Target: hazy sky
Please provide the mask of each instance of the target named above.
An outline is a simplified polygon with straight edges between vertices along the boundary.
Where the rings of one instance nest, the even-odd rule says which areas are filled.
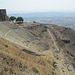
[[[19,11],[32,12],[37,12],[50,11],[75,11],[75,0],[0,0],[0,8],[6,8],[8,12],[9,11]]]

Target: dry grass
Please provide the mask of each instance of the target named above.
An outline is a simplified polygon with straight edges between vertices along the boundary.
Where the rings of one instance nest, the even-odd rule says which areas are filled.
[[[28,75],[29,72],[29,75],[34,74],[35,75],[51,75],[53,70],[52,61],[51,57],[49,56],[38,56],[32,55],[22,51],[18,48],[19,47],[15,45],[17,44],[14,44],[8,41],[1,38],[0,41],[0,74],[3,75]],[[33,73],[32,67],[36,67],[38,69],[39,73],[37,74],[34,72]],[[5,46],[6,45],[8,46]]]

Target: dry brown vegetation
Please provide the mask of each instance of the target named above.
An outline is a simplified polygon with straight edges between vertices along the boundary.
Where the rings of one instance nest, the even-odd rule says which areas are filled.
[[[69,28],[66,28],[64,27],[51,24],[32,23],[24,23],[20,25],[12,24],[11,24],[8,22],[1,22],[0,25],[0,37],[1,35],[0,42],[0,75],[57,75],[62,75],[66,74],[73,75],[75,74],[74,68],[75,70],[75,62],[73,58],[73,57],[75,54],[75,31]],[[70,67],[70,69],[67,68]],[[4,40],[5,39],[7,39],[7,40]],[[55,69],[54,67],[55,65]]]
[[[34,75],[52,75],[52,73],[54,69],[52,65],[52,58],[49,56],[41,56],[43,55],[37,56],[39,55],[35,56],[37,55],[32,55],[22,51],[17,47],[19,46],[8,41],[1,38],[0,39],[0,75],[29,75],[33,74]],[[34,66],[39,72],[40,73],[35,73],[32,69]]]

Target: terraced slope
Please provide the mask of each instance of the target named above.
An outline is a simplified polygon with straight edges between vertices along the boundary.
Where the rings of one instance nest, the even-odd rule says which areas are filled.
[[[52,65],[52,58],[49,56],[45,56],[39,55],[35,54],[37,55],[32,54],[32,52],[28,53],[29,52],[24,52],[29,50],[23,49],[24,50],[26,51],[22,51],[18,48],[18,45],[11,43],[8,41],[1,38],[0,39],[0,75],[32,75],[30,74],[37,75],[52,75],[53,69],[54,69]]]
[[[20,45],[26,48],[31,49],[35,51],[36,50],[41,50],[39,49],[43,50],[46,50],[46,47],[44,43],[39,41],[36,37],[26,30],[19,27],[19,26],[12,24],[11,24],[8,22],[0,22],[0,35],[1,37],[6,39],[10,41]],[[40,44],[39,45],[39,43],[40,43]]]

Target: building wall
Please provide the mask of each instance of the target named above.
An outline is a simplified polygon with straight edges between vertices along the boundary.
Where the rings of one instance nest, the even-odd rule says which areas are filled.
[[[0,21],[6,21],[7,20],[6,9],[0,9]]]

